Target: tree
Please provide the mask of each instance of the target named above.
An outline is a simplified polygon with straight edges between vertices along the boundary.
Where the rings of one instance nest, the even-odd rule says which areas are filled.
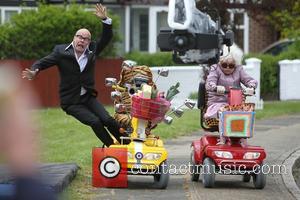
[[[269,19],[274,24],[276,29],[281,31],[283,37],[290,38],[299,38],[300,36],[300,2],[295,2],[295,3],[291,9],[284,9],[280,11],[274,11]]]
[[[54,46],[61,43],[68,43],[72,41],[75,31],[83,27],[89,29],[92,34],[92,39],[96,39],[101,34],[102,24],[96,16],[91,12],[85,10],[85,7],[74,4],[66,7],[58,6],[40,5],[37,10],[23,11],[21,14],[13,16],[11,21],[0,26],[0,58],[27,59],[35,59],[43,57],[51,52]],[[101,56],[114,56],[116,52],[115,43],[120,40],[120,37],[116,30],[119,25],[119,19],[110,13],[109,15],[113,20],[113,27],[114,37],[112,41],[104,51]]]
[[[286,29],[292,28],[290,30],[298,30],[300,22],[299,21],[300,11],[299,0],[276,0],[278,1],[270,0],[217,0],[202,0],[197,3],[197,7],[201,9],[205,7],[211,9],[216,9],[220,13],[221,19],[221,24],[229,24],[230,20],[229,16],[227,14],[227,9],[245,9],[250,17],[260,23],[266,23],[264,22],[272,23],[277,29],[280,33],[282,31],[283,37],[292,33]],[[290,24],[294,24],[291,28]],[[262,18],[267,19],[262,21]]]

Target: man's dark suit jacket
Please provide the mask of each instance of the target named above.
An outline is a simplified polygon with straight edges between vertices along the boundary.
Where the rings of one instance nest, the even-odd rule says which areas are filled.
[[[81,87],[84,87],[88,93],[94,96],[97,96],[97,92],[94,87],[94,74],[96,57],[102,51],[112,38],[112,26],[104,23],[103,23],[103,29],[102,36],[95,42],[91,42],[87,51],[86,52],[88,55],[88,60],[84,70],[80,73],[80,67],[76,59],[74,52],[73,45],[68,48],[69,44],[63,44],[55,46],[52,53],[45,57],[39,60],[32,65],[31,69],[35,70],[36,69],[43,70],[55,65],[58,66],[59,71],[60,75],[60,82],[59,91],[61,103],[62,107],[68,105],[76,104],[79,103],[80,97]]]

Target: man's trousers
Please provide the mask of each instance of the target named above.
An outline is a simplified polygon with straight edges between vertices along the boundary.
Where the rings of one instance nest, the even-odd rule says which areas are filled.
[[[114,143],[113,140],[109,134],[108,131],[120,142],[120,135],[119,130],[120,126],[116,120],[110,116],[110,115],[105,109],[103,105],[99,102],[98,102],[96,98],[88,94],[84,94],[86,95],[81,96],[79,104],[71,105],[65,105],[61,108],[68,114],[71,115],[81,122],[91,127],[98,138],[107,146],[109,146]],[[107,132],[106,127],[108,130]]]

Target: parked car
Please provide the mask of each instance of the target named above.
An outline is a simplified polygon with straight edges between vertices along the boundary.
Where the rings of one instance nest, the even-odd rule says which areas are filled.
[[[294,42],[294,40],[289,39],[285,39],[283,40],[282,40],[275,42],[267,47],[263,50],[260,52],[263,54],[270,54],[275,56],[280,54],[282,52],[287,50],[289,46],[293,44]]]

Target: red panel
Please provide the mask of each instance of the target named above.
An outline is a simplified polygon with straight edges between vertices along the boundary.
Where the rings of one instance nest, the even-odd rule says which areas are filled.
[[[112,89],[105,86],[105,78],[111,77],[116,78],[119,80],[120,76],[121,69],[121,65],[123,61],[123,59],[99,59],[101,60],[97,60],[96,64],[95,75],[95,87],[98,92],[98,100],[102,103],[106,105],[110,105],[114,103],[113,102],[110,97],[110,93]]]
[[[93,187],[104,187],[123,188],[128,187],[127,176],[127,148],[94,148],[92,152],[92,161],[93,165],[92,182]]]
[[[39,74],[35,80],[31,81],[24,80],[24,82],[29,83],[33,88],[36,93],[38,98],[39,98],[41,107],[56,107],[60,106],[59,93],[59,82],[60,80],[57,68],[55,66],[50,68],[39,73]],[[114,77],[119,79],[119,74],[121,70],[121,64],[123,60],[121,59],[102,59],[96,61],[95,80],[95,87],[98,92],[98,99],[102,103],[106,105],[114,104],[110,98],[111,89],[106,87],[105,86],[105,78],[110,77]],[[30,67],[34,62],[33,60],[1,60],[0,63],[1,64],[9,62],[9,63],[20,67],[21,70],[25,69]],[[21,77],[21,72],[17,76]]]
[[[200,164],[202,163],[203,155],[204,152],[202,151],[204,147],[201,146],[201,144],[200,139],[196,140],[193,141],[191,146],[195,147],[194,148],[194,159],[196,163],[196,164]]]

